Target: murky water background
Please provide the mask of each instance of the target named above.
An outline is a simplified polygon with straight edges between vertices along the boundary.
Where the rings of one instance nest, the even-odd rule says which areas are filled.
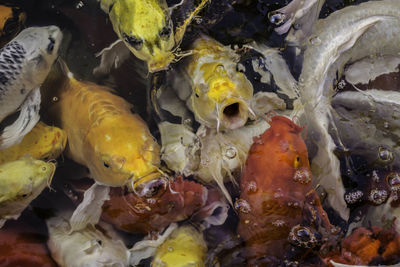
[[[110,86],[116,90],[118,94],[128,101],[133,104],[133,111],[139,114],[148,124],[153,135],[159,139],[157,124],[161,119],[147,105],[146,82],[139,76],[136,68],[138,60],[133,56],[119,68],[106,77],[94,77],[92,71],[99,63],[99,58],[94,57],[97,53],[117,39],[107,15],[99,9],[99,4],[93,0],[74,1],[70,0],[45,0],[17,1],[7,0],[0,3],[18,7],[27,13],[26,27],[32,26],[57,25],[62,29],[64,36],[63,44],[60,54],[77,78],[92,81]],[[197,32],[203,30],[220,42],[226,45],[241,45],[253,40],[264,42],[268,45],[274,47],[279,47],[295,78],[299,77],[301,65],[295,64],[293,52],[285,49],[284,37],[278,35],[273,31],[274,26],[269,23],[267,13],[280,8],[291,1],[285,0],[243,0],[236,4],[233,9],[226,11],[222,1],[217,7],[205,9],[200,20],[189,31],[182,44],[182,48],[188,47],[195,37]],[[57,172],[53,180],[55,184],[54,189],[46,189],[23,213],[19,220],[32,226],[35,232],[23,234],[32,237],[33,242],[46,240],[48,235],[44,219],[52,215],[54,206],[61,207],[71,206],[71,201],[61,190],[59,181],[66,177],[85,175],[87,169],[63,157],[58,160]],[[238,218],[234,210],[230,208],[228,220],[224,225],[208,229],[205,234],[205,238],[209,245],[209,251],[218,255],[220,263],[224,266],[241,266],[243,260],[240,256],[240,244],[233,243],[221,252],[217,244],[230,239],[234,239]],[[262,83],[260,75],[251,70],[251,58],[244,58],[241,63],[247,67],[245,74],[252,83],[256,92],[261,91],[276,92],[276,87]],[[349,5],[365,2],[367,0],[327,0],[322,9],[320,17],[325,17],[332,12]],[[381,89],[400,88],[399,73],[380,77],[368,86]],[[348,168],[342,156],[342,173],[349,173],[345,187],[350,188],[356,183],[360,183]],[[144,235],[136,235],[123,233],[127,247],[131,247],[135,242],[142,239]],[[344,227],[347,223],[343,221],[330,210],[327,210],[332,223]],[[354,157],[351,168],[359,169],[365,167],[361,158]],[[239,198],[239,191],[233,187],[229,189],[233,199]],[[356,217],[358,212],[362,214],[364,207],[354,206],[352,216]],[[211,23],[224,12],[224,18],[215,24]],[[355,90],[348,85],[343,90]],[[0,266],[7,266],[6,262],[0,261]],[[179,1],[167,1],[172,4]]]

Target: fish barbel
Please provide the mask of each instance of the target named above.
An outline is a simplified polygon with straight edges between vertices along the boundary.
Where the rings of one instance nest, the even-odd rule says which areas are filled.
[[[21,157],[25,155],[29,155],[36,159],[54,159],[58,158],[63,151],[66,145],[67,141],[66,132],[56,127],[48,126],[42,122],[38,122],[35,126],[23,139],[19,144],[15,145],[3,150],[0,150],[0,164],[19,159]]]
[[[109,14],[110,20],[117,35],[137,58],[147,62],[148,70],[154,72],[165,69],[169,66],[170,63],[182,56],[176,51],[180,44],[187,27],[194,18],[210,0],[200,0],[193,10],[189,11],[187,17],[181,25],[173,25],[170,14],[173,9],[181,5],[183,1],[175,6],[169,8],[165,0],[101,0],[101,7],[105,12]]]
[[[24,135],[32,129],[39,119],[39,114],[40,94],[39,89],[46,77],[54,61],[58,55],[58,49],[62,38],[62,34],[59,28],[55,26],[49,26],[47,27],[31,27],[26,29],[21,32],[10,42],[0,50],[0,122],[21,107],[21,112],[17,120],[11,125],[5,128],[1,134],[0,139],[0,149],[6,148],[21,141]]]
[[[331,123],[331,99],[334,93],[333,82],[336,75],[340,77],[345,65],[366,57],[377,55],[397,55],[400,51],[399,43],[400,39],[400,2],[396,0],[383,0],[366,2],[356,6],[350,6],[335,12],[325,19],[316,22],[312,36],[308,39],[307,48],[305,52],[302,72],[299,79],[299,89],[302,101],[305,106],[305,111],[310,139],[318,145],[318,151],[312,161],[312,168],[316,183],[320,184],[328,192],[328,201],[333,208],[339,212],[342,218],[347,219],[350,214],[343,197],[344,191],[341,179],[339,162],[333,153],[336,146],[328,132],[328,127]]]
[[[50,162],[45,162],[40,160],[36,160],[30,157],[24,157],[20,159],[0,165],[0,228],[7,219],[17,219],[22,211],[28,206],[30,202],[38,196],[46,186],[50,184],[56,168],[55,164]]]
[[[159,152],[159,146],[149,130],[145,122],[136,114],[130,112],[131,105],[122,98],[110,92],[113,89],[88,82],[76,80],[65,64],[59,61],[64,73],[55,73],[53,77],[49,77],[45,85],[46,102],[50,103],[48,113],[53,121],[67,133],[68,140],[66,155],[78,163],[88,167],[92,178],[101,184],[111,186],[122,186],[138,182],[149,181],[160,176],[158,169],[160,163]]]
[[[192,91],[190,97],[187,101],[188,106],[193,111],[196,120],[207,127],[221,129],[235,129],[241,127],[246,123],[249,116],[249,102],[253,95],[253,86],[243,73],[237,70],[237,64],[240,57],[231,49],[206,36],[202,36],[201,38],[197,39],[193,45],[193,54],[187,67],[187,72],[190,78],[192,86]]]

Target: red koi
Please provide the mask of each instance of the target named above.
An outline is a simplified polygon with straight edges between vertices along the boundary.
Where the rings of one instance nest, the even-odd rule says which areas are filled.
[[[246,256],[249,266],[269,266],[288,260],[305,255],[304,251],[308,251],[320,243],[321,236],[318,232],[322,226],[330,231],[331,227],[326,213],[322,208],[321,203],[312,186],[312,176],[308,159],[308,152],[301,135],[303,128],[297,125],[287,118],[282,116],[273,116],[271,123],[271,127],[259,137],[255,138],[247,159],[241,180],[241,193],[240,198],[236,203],[240,220],[238,228],[238,232],[246,244]],[[302,251],[296,255],[292,255],[294,250]]]

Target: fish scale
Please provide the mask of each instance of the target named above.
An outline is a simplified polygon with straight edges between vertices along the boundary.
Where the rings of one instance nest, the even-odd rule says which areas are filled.
[[[0,134],[0,149],[4,149],[20,142],[23,138],[35,125],[39,119],[39,111],[41,98],[39,89],[46,77],[54,61],[58,55],[58,49],[62,38],[62,34],[59,28],[55,26],[49,26],[45,27],[31,27],[26,29],[21,32],[10,42],[0,50],[0,123],[8,116],[14,113],[19,109],[20,111],[18,118],[12,124],[7,126]]]

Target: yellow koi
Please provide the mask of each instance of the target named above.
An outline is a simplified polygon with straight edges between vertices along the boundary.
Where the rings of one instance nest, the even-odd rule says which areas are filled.
[[[167,4],[166,0],[101,0],[101,7],[109,16],[115,32],[119,37],[136,57],[147,62],[149,72],[155,72],[167,68],[171,62],[181,57],[186,53],[179,53],[178,49],[187,27],[195,17],[210,0],[198,0],[199,4],[188,15],[181,25],[174,27],[170,16],[170,12],[174,7],[169,8]],[[178,6],[183,3],[175,5]]]
[[[58,158],[63,151],[66,145],[67,139],[66,132],[56,127],[48,126],[42,122],[39,122],[23,139],[21,143],[0,151],[0,164],[16,160],[23,156],[28,154],[36,159],[54,159]]]
[[[159,175],[158,167],[160,163],[159,152],[160,148],[144,121],[136,114],[130,112],[131,105],[122,98],[112,93],[110,88],[89,82],[75,80],[64,63],[60,63],[65,75],[55,75],[47,80],[42,88],[51,88],[51,90],[44,90],[44,98],[46,103],[52,103],[47,113],[56,124],[66,131],[68,138],[68,144],[66,150],[66,155],[78,163],[88,167],[92,176],[98,183],[113,186],[122,186],[130,182],[134,183],[152,180]]]
[[[0,229],[7,219],[17,219],[22,211],[41,193],[45,186],[50,184],[56,168],[55,164],[50,162],[45,162],[40,160],[36,160],[30,157],[25,157],[15,161],[10,162],[0,165]]]
[[[207,251],[207,246],[203,238],[203,234],[198,231],[192,226],[183,226],[174,230],[165,242],[161,246],[157,248],[157,251],[152,263],[152,267],[173,267],[196,266],[200,267],[206,265],[204,264]]]
[[[237,64],[239,60],[239,56],[233,50],[206,36],[202,36],[193,44],[193,54],[187,68],[187,72],[191,80],[192,88],[191,96],[187,101],[195,116],[196,120],[207,127],[221,129],[235,129],[244,125],[249,117],[250,105],[250,101],[253,95],[253,86],[243,73],[237,70]]]

